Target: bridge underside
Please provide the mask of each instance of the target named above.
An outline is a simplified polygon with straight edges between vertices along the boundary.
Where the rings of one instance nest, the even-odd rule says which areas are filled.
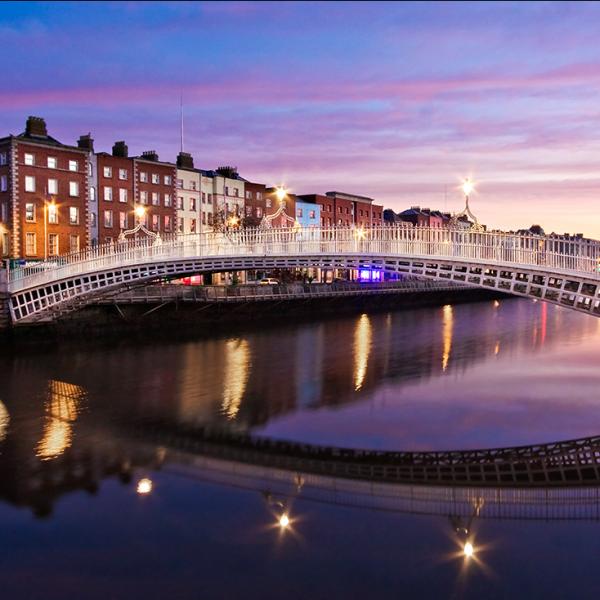
[[[531,267],[467,261],[463,259],[350,254],[333,256],[319,255],[284,256],[204,257],[129,265],[102,271],[78,275],[14,292],[9,300],[13,325],[52,321],[89,304],[106,295],[144,285],[159,279],[179,277],[197,273],[318,267],[326,269],[359,269],[374,268],[390,273],[415,275],[445,281],[453,281],[553,303],[595,316],[600,316],[600,299],[598,280],[591,277],[548,271],[543,266]]]

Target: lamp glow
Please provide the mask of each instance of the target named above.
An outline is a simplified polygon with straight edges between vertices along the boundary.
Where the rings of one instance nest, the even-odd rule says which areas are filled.
[[[276,195],[279,202],[282,202],[285,198],[287,195],[286,189],[282,187],[278,187],[276,191]]]
[[[361,240],[365,238],[366,234],[365,230],[361,227],[355,230],[355,235],[357,239]]]
[[[473,183],[469,180],[471,179],[466,179],[463,183],[462,188],[465,195],[465,196],[469,196],[469,194],[473,191],[474,187]]]
[[[143,218],[146,213],[146,208],[140,205],[136,206],[134,211],[136,216],[141,219],[142,218]]]
[[[137,493],[140,495],[145,495],[149,494],[152,490],[153,484],[151,480],[147,478],[143,478],[138,482],[137,487]]]
[[[284,529],[288,527],[290,522],[289,517],[287,513],[283,513],[280,517],[279,520],[279,524],[282,529]]]
[[[463,549],[463,552],[466,558],[471,558],[474,554],[474,548],[471,542],[466,542]]]

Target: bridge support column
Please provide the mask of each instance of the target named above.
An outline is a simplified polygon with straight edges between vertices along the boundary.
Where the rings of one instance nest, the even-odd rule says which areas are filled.
[[[9,308],[10,296],[8,292],[8,281],[6,269],[0,269],[0,331],[9,328],[11,325],[11,320]]]

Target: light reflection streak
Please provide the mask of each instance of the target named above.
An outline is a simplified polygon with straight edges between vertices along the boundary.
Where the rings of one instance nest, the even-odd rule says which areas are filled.
[[[367,314],[363,313],[360,317],[357,323],[354,335],[354,385],[355,391],[359,391],[362,387],[366,376],[369,355],[371,347],[372,337],[372,329],[370,320]]]
[[[80,386],[60,381],[50,380],[48,384],[47,399],[45,408],[46,414],[43,435],[36,448],[36,456],[43,460],[51,460],[61,455],[72,444],[72,423],[76,420],[81,402],[86,395],[85,390]]]
[[[245,340],[237,339],[227,340],[225,347],[225,372],[222,411],[229,419],[234,419],[238,413],[243,395],[246,387],[249,375],[250,348],[249,343]]]
[[[9,425],[10,419],[9,413],[6,407],[2,401],[0,401],[0,442],[3,441],[7,434]]]
[[[447,369],[450,357],[452,347],[453,327],[453,311],[451,305],[445,305],[443,308],[443,320],[442,324],[443,328],[443,344],[442,367],[444,373]]]

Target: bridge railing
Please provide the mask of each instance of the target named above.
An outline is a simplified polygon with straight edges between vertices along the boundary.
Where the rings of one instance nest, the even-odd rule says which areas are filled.
[[[598,276],[598,267],[600,259],[600,242],[586,239],[573,240],[550,236],[519,235],[501,232],[479,232],[441,228],[408,227],[399,225],[385,225],[366,229],[341,227],[325,228],[290,228],[263,230],[255,228],[229,232],[214,232],[191,234],[174,234],[164,238],[158,242],[148,237],[101,245],[78,252],[54,257],[31,266],[16,268],[8,273],[9,289],[15,291],[77,275],[96,272],[117,267],[171,260],[210,257],[228,257],[324,255],[377,255],[421,257],[425,260],[438,258],[539,267],[550,270]]]

